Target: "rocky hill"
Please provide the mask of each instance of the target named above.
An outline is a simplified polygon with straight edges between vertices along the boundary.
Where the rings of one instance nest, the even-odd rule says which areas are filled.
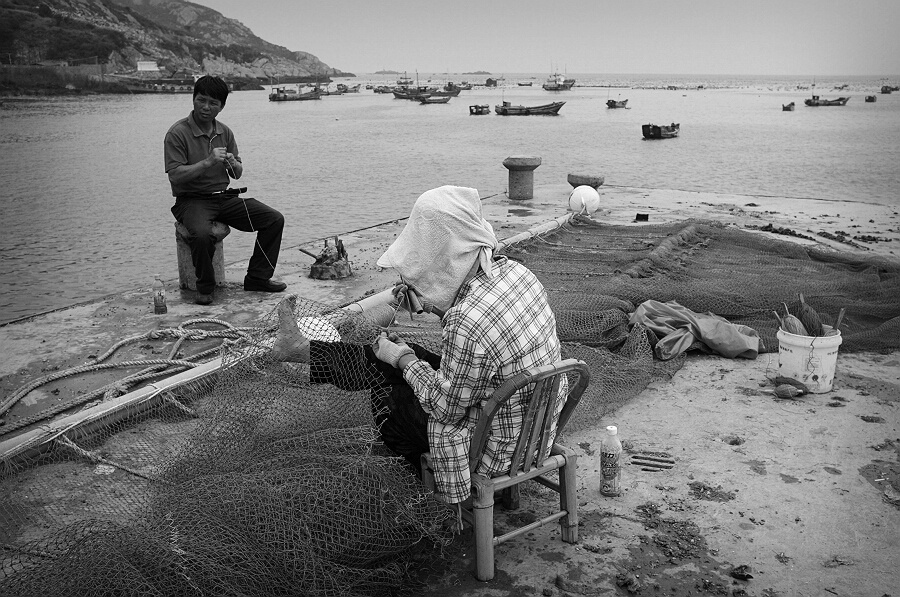
[[[0,0],[0,55],[5,63],[24,65],[58,61],[73,64],[96,62],[106,65],[107,73],[126,73],[135,71],[138,61],[156,61],[163,74],[204,72],[232,79],[285,79],[299,80],[352,75],[333,68],[307,52],[295,51],[266,42],[241,23],[209,8],[181,0],[44,0],[38,4],[32,0]]]

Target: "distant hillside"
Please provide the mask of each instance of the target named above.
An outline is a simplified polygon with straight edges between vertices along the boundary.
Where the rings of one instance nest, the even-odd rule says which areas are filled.
[[[124,73],[136,71],[137,61],[156,61],[165,75],[180,72],[218,74],[230,79],[313,79],[319,77],[354,76],[331,67],[307,52],[289,50],[262,40],[240,22],[226,17],[212,9],[181,0],[46,0],[36,3],[32,0],[0,0],[0,56],[2,63],[25,65],[58,61],[74,64],[99,62],[107,65],[106,73]]]

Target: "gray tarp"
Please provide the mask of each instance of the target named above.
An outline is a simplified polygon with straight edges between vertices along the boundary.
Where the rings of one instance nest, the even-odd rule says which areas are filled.
[[[665,303],[649,300],[638,306],[629,318],[630,323],[640,323],[653,331],[660,340],[654,348],[656,356],[662,360],[668,360],[675,357],[691,348],[696,348],[730,358],[738,357],[752,359],[757,357],[760,346],[760,341],[757,331],[746,326],[732,323],[712,313],[703,314],[694,312],[673,301]]]

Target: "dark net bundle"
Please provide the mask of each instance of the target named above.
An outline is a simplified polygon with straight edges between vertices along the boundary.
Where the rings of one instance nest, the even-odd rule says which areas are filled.
[[[145,485],[140,505],[132,516],[118,521],[85,518],[6,549],[0,581],[0,595],[168,595],[301,595],[320,596],[391,595],[410,582],[409,563],[422,551],[443,545],[452,537],[445,522],[455,514],[427,492],[405,460],[390,453],[379,441],[375,423],[384,391],[378,371],[363,359],[354,361],[343,358],[370,343],[382,329],[363,315],[292,297],[286,300],[243,341],[229,347],[212,391],[190,403],[196,421],[162,457],[143,463],[152,480]],[[283,335],[278,327],[288,313],[304,335],[323,343],[343,346],[341,362],[328,362],[329,352],[319,351],[318,367],[341,370],[340,386],[317,382],[309,364],[291,360],[296,354],[272,349]],[[437,351],[433,333],[406,330],[405,339]]]
[[[795,314],[800,293],[825,323],[833,326],[842,307],[847,310],[841,326],[842,351],[887,350],[900,347],[900,263],[878,258],[866,258],[788,241],[716,223],[691,221],[659,225],[608,225],[577,215],[572,222],[551,233],[506,247],[504,253],[528,266],[545,285],[555,308],[559,309],[561,339],[614,348],[626,327],[615,324],[616,316],[605,313],[611,307],[625,314],[644,301],[675,302],[697,313],[711,313],[757,330],[763,342],[762,352],[778,351],[776,309],[783,317],[785,304]],[[584,339],[606,326],[601,342]]]

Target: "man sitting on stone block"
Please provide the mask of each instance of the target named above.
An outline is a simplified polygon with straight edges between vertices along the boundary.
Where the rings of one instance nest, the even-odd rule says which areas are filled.
[[[189,115],[173,124],[166,134],[164,144],[165,169],[176,201],[171,210],[176,219],[187,228],[190,234],[188,241],[197,278],[196,304],[211,305],[216,282],[213,264],[216,240],[211,231],[213,222],[217,221],[239,230],[258,233],[244,282],[244,291],[281,292],[287,284],[272,280],[280,249],[284,220],[280,212],[254,199],[239,197],[247,189],[229,189],[230,179],[239,179],[244,171],[234,134],[230,128],[217,120],[217,116],[224,108],[229,91],[228,86],[221,78],[207,75],[196,80],[193,92],[193,110]]]

